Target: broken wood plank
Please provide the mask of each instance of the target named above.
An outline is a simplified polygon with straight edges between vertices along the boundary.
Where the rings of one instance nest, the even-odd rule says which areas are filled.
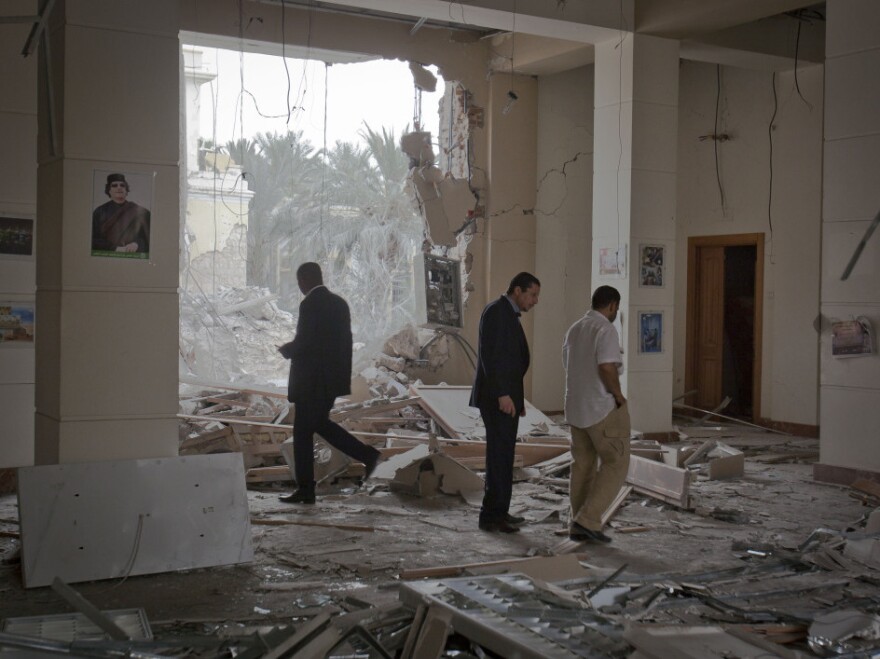
[[[630,462],[626,480],[636,491],[686,509],[690,507],[689,494],[690,474],[688,470],[641,458],[637,456],[630,456]]]
[[[632,491],[634,487],[627,485],[623,485],[614,500],[609,505],[601,517],[601,522],[603,526],[612,518],[624,501]]]
[[[399,574],[399,578],[405,580],[411,580],[427,578],[432,579],[460,576],[469,570],[496,567],[503,567],[507,565],[521,563],[531,559],[522,557],[492,561],[426,568],[417,568],[406,570],[402,570]],[[530,557],[537,560],[547,557]],[[582,558],[586,558],[585,554]]]
[[[255,467],[247,470],[246,475],[246,483],[261,483],[283,481],[293,481],[293,476],[289,467],[285,465],[280,466],[260,467]]]
[[[251,524],[256,525],[278,526],[291,525],[305,526],[336,529],[371,533],[377,531],[376,527],[345,524],[340,524],[316,522],[301,520],[294,520],[271,518],[259,518],[251,517]]]
[[[204,422],[208,421],[229,424],[248,425],[258,427],[262,427],[274,429],[283,429],[292,431],[293,426],[288,424],[278,424],[263,422],[250,421],[241,417],[206,416],[202,415],[176,414],[177,418]]]

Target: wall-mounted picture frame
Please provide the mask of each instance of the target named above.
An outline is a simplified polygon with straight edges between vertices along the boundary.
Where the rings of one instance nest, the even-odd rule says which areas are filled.
[[[846,321],[834,321],[831,326],[832,330],[831,344],[832,356],[837,357],[855,357],[873,354],[873,332],[870,322],[867,318],[861,317],[860,318]]]
[[[11,217],[0,217],[0,259],[9,260],[34,260],[34,219]]]
[[[665,246],[654,244],[642,244],[639,249],[639,263],[638,282],[640,287],[661,288],[665,286]]]
[[[29,302],[0,301],[0,349],[15,347],[34,348],[35,303]]]
[[[622,246],[614,246],[600,247],[598,250],[598,268],[600,276],[618,278],[623,278],[626,274],[626,245]]]
[[[643,354],[655,354],[663,352],[663,337],[664,314],[662,311],[639,311],[638,316],[639,346],[639,352]]]
[[[101,170],[94,170],[92,194],[92,223],[90,246],[91,256],[150,260],[151,216],[155,173]]]

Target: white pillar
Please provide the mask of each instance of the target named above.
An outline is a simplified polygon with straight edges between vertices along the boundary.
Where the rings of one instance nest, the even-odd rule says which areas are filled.
[[[121,0],[110,5],[89,0],[60,0],[54,4],[48,31],[56,137],[54,147],[48,138],[50,107],[45,84],[39,84],[37,315],[35,443],[37,464],[173,456],[177,451],[178,278],[179,174],[179,56],[177,0]],[[142,189],[136,192],[152,206],[149,260],[91,256],[91,228],[96,170],[136,174],[141,184],[152,179],[152,195]]]
[[[880,471],[880,359],[877,355],[840,359],[832,356],[829,321],[866,317],[872,322],[875,332],[880,330],[880,231],[873,235],[847,280],[840,280],[845,268],[874,216],[880,209],[880,104],[880,35],[875,28],[880,22],[880,4],[873,0],[830,0],[827,4],[825,98],[825,146],[824,150],[821,312],[824,319],[821,346],[820,371],[820,464],[816,466],[816,478],[847,481],[846,474],[856,470]]]
[[[592,289],[606,283],[621,292],[626,395],[630,398],[633,428],[647,432],[665,432],[671,429],[673,370],[672,347],[675,226],[679,42],[625,32],[623,39],[617,38],[596,45],[594,116],[594,143]],[[641,246],[661,246],[664,251],[663,287],[642,287],[639,280],[639,259]],[[639,314],[643,312],[663,313],[662,352],[639,353]],[[619,251],[626,261],[617,274],[608,274],[600,256]]]

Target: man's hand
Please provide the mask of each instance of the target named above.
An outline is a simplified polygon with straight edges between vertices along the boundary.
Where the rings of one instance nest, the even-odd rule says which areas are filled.
[[[626,402],[626,401],[625,397],[621,394],[614,396],[616,405],[618,408],[623,406]]]
[[[503,396],[499,397],[499,408],[502,413],[512,416],[517,416],[516,408],[511,398],[508,394]]]

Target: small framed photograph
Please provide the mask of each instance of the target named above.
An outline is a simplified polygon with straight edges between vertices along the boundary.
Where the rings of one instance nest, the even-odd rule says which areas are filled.
[[[21,260],[34,260],[34,219],[0,217],[0,259]]]
[[[602,276],[620,278],[625,276],[626,272],[626,246],[619,246],[615,247],[600,247],[598,256],[599,268],[599,275]]]
[[[0,302],[0,347],[34,347],[34,315],[35,304],[31,302]]]
[[[646,245],[640,245],[639,256],[639,286],[661,288],[665,286],[665,247],[662,245]]]
[[[657,311],[644,311],[638,313],[639,323],[638,322],[639,334],[639,352],[645,354],[654,354],[663,352],[663,312]]]
[[[855,320],[832,322],[832,339],[831,344],[833,357],[850,357],[868,355],[873,354],[873,342],[871,325],[867,318],[860,318]]]

